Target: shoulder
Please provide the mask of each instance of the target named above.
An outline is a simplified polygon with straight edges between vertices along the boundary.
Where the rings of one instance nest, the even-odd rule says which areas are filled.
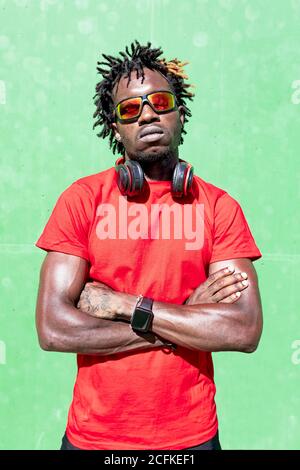
[[[207,197],[216,199],[217,198],[224,194],[226,191],[207,181],[197,175],[194,175],[194,179],[197,185],[200,187]]]
[[[76,180],[69,185],[64,192],[65,195],[71,197],[78,197],[82,199],[96,199],[101,194],[104,187],[108,187],[112,184],[115,177],[115,171],[114,166],[110,168],[105,170],[97,173],[82,177]]]
[[[102,187],[110,184],[115,176],[115,171],[114,166],[110,168],[105,170],[94,174],[82,177],[75,181],[73,184],[76,187],[80,187],[90,192],[94,193],[98,191]]]
[[[240,213],[242,213],[242,209],[238,201],[233,197],[224,189],[217,186],[209,182],[208,182],[196,175],[195,177],[194,175],[195,183],[198,187],[199,198],[198,200],[204,203],[205,212],[212,227],[218,224],[222,221],[228,220],[232,217],[236,216]]]
[[[198,188],[199,194],[201,194],[203,199],[207,202],[212,209],[214,209],[220,205],[231,205],[236,203],[238,204],[236,200],[224,189],[217,186],[205,180],[197,175],[194,175],[195,184],[196,184]]]

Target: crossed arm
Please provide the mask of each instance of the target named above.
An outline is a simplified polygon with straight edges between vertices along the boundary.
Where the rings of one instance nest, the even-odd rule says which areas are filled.
[[[154,301],[153,306],[154,319],[152,325],[152,333],[145,335],[139,335],[131,329],[129,322],[136,302],[135,296],[114,291],[101,283],[86,283],[88,278],[88,263],[83,258],[56,252],[49,252],[42,265],[36,311],[36,323],[40,345],[44,350],[104,355],[133,350],[162,347],[166,339],[189,349],[211,351],[233,350],[247,352],[253,352],[257,347],[262,329],[262,310],[257,277],[253,264],[248,258],[241,258],[212,263],[209,269],[209,275],[231,264],[238,271],[246,272],[248,276],[248,285],[236,302],[232,303],[218,301],[217,295],[210,297],[209,303],[203,303],[209,296],[203,294],[201,285],[184,305],[178,305]],[[210,290],[209,286],[204,294]]]

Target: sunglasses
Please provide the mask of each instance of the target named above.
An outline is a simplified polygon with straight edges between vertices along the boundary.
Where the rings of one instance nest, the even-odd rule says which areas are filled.
[[[166,91],[157,91],[151,93],[140,96],[125,99],[119,102],[115,107],[116,116],[118,120],[122,123],[130,122],[137,119],[141,114],[144,103],[149,104],[154,111],[159,114],[167,113],[177,108],[176,97],[172,92]]]

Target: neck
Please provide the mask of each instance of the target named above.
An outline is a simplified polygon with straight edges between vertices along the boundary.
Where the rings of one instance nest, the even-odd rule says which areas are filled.
[[[146,180],[172,180],[173,172],[175,167],[179,160],[178,153],[178,149],[175,151],[169,151],[164,153],[158,154],[144,154],[130,155],[130,158],[125,152],[125,160],[133,160],[139,163],[143,170]]]

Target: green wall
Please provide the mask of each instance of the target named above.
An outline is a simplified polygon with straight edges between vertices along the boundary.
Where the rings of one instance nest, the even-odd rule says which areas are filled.
[[[258,350],[251,355],[230,352],[214,354],[221,442],[225,449],[300,449],[300,342],[298,297],[299,281],[299,211],[300,35],[300,0],[294,0],[35,0],[0,0],[0,153],[1,159],[0,210],[0,283],[1,287],[0,324],[0,449],[57,449],[65,426],[75,372],[75,355],[42,352],[38,347],[34,324],[34,316],[39,270],[44,254],[33,246],[46,222],[60,193],[76,178],[100,171],[113,165],[114,159],[106,141],[100,141],[92,129],[94,106],[92,98],[97,80],[96,63],[102,52],[114,55],[135,39],[162,47],[168,60],[175,57],[191,62],[186,68],[196,94],[184,144],[180,149],[180,156],[194,164],[197,174],[206,180],[226,190],[240,202],[263,258],[255,263],[259,278],[265,320],[263,336]]]

